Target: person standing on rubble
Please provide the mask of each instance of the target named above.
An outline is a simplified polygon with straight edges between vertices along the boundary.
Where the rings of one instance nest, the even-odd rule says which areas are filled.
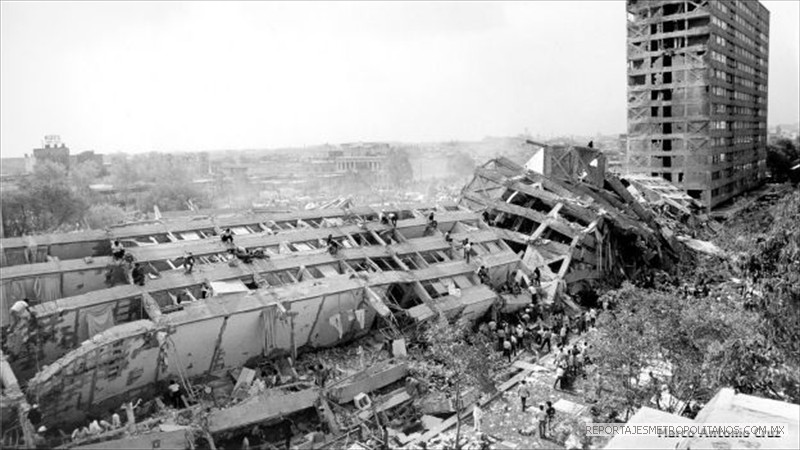
[[[503,357],[507,358],[509,363],[513,362],[512,361],[512,345],[510,341],[511,340],[505,339],[503,342],[502,346],[503,352]]]
[[[481,406],[480,406],[484,398],[481,395],[476,402],[474,406],[472,411],[474,431],[477,433],[480,433],[481,427],[481,421],[483,416],[483,412]]]
[[[551,332],[549,328],[545,327],[542,331],[541,336],[541,343],[539,347],[539,352],[543,351],[544,347],[547,346],[547,350],[546,353],[550,353],[552,349],[551,337]]]
[[[464,257],[468,265],[470,262],[470,257],[472,248],[472,244],[470,243],[468,238],[465,238],[463,242]]]
[[[556,372],[556,376],[553,387],[554,390],[563,390],[563,383],[566,373],[563,362],[559,362],[557,368]]]
[[[547,401],[545,410],[546,416],[546,427],[550,433],[553,429],[553,423],[554,425],[556,411],[551,401]]]
[[[527,400],[531,395],[530,387],[528,385],[525,379],[522,379],[520,388],[519,392],[521,403],[521,409],[523,413],[526,411],[526,404]]]
[[[536,411],[535,416],[536,422],[537,422],[540,439],[547,439],[546,427],[547,419],[545,408],[543,404],[539,404],[539,409]]]
[[[504,343],[506,339],[506,335],[504,327],[502,325],[497,329],[496,334],[498,341],[498,346],[502,351]]]
[[[291,446],[292,431],[293,421],[287,417],[284,416],[280,424],[281,433],[283,438],[285,442],[285,446],[286,450],[290,450]]]

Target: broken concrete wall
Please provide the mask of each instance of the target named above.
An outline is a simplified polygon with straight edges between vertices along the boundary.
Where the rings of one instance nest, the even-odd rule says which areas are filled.
[[[44,413],[47,421],[66,422],[80,422],[88,411],[104,412],[109,405],[115,406],[136,393],[152,393],[156,381],[180,376],[191,377],[204,375],[212,371],[240,366],[253,357],[265,353],[291,353],[293,348],[331,346],[365,333],[372,325],[376,314],[365,298],[363,288],[339,293],[286,302],[286,313],[279,312],[276,305],[264,306],[255,299],[208,299],[209,303],[241,301],[241,310],[234,305],[224,305],[236,311],[226,315],[199,315],[190,310],[174,312],[161,318],[162,326],[146,320],[118,325],[86,342],[37,374],[30,382],[29,392],[41,399],[47,409]],[[161,345],[156,335],[157,330],[164,332]],[[364,311],[363,323],[355,311]],[[343,330],[340,336],[337,324]]]
[[[9,356],[12,366],[21,380],[26,381],[31,378],[39,367],[51,364],[77,347],[84,341],[91,338],[89,322],[95,318],[110,313],[113,320],[108,325],[122,324],[148,318],[141,295],[135,295],[124,298],[110,300],[100,303],[89,303],[82,305],[62,304],[61,300],[40,305],[34,308],[37,315],[37,325],[17,328],[7,333],[3,345]]]
[[[3,430],[8,430],[18,418],[18,409],[24,400],[24,396],[21,390],[14,372],[8,363],[4,354],[0,351],[0,423]]]
[[[140,390],[156,380],[156,363],[159,351],[155,325],[151,321],[143,320],[118,326],[96,336],[54,363],[44,368],[29,382],[28,395],[37,398],[47,425],[83,421],[90,412],[106,414],[106,410],[100,406],[102,402]]]
[[[107,288],[105,280],[105,263],[95,262],[91,264],[70,262],[69,266],[81,265],[87,268],[77,268],[71,267],[65,271],[59,268],[68,263],[49,262],[40,264],[10,267],[3,270],[0,291],[0,306],[2,306],[2,325],[6,325],[9,308],[15,302],[25,298],[29,299],[29,304],[33,305]],[[39,265],[43,269],[37,272]]]

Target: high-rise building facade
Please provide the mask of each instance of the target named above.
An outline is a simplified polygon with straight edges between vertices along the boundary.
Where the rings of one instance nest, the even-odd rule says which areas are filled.
[[[644,173],[665,178],[710,208],[761,183],[766,175],[768,53],[769,11],[757,0],[627,0],[628,120],[628,140],[625,162],[628,173]]]

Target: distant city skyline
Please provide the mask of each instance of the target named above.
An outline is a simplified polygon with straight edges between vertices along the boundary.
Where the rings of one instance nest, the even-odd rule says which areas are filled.
[[[456,140],[480,140],[487,136],[515,136],[527,132],[547,136],[626,133],[626,18],[624,1],[566,2],[457,3],[395,2],[384,3],[138,2],[4,2],[0,3],[0,157],[19,157],[39,146],[45,135],[56,134],[74,151],[125,152],[176,151],[294,147],[362,141],[426,142]],[[770,11],[769,126],[800,122],[800,1],[762,1]]]

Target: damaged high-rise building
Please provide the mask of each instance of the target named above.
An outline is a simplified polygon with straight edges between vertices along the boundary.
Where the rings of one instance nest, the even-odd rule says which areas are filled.
[[[765,177],[766,159],[769,12],[759,1],[675,0],[649,1],[627,0],[628,24],[628,144],[626,160],[627,171],[663,177],[711,208],[759,184]]]

